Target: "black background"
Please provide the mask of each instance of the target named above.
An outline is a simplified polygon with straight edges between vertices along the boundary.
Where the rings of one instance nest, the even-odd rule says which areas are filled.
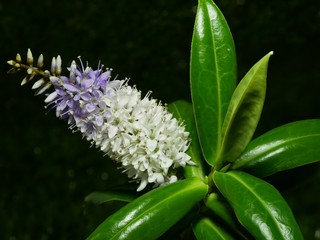
[[[23,75],[6,75],[9,68],[5,61],[15,58],[17,51],[25,58],[27,48],[31,48],[35,57],[43,53],[48,67],[52,57],[61,54],[64,68],[80,55],[94,67],[100,59],[106,66],[114,68],[113,74],[120,78],[131,77],[130,81],[145,93],[152,89],[152,96],[166,103],[179,99],[190,100],[189,81],[189,64],[190,46],[197,1],[183,0],[126,1],[104,0],[87,1],[73,0],[67,1],[45,0],[40,1],[12,0],[0,2],[0,213],[0,238],[5,240],[54,239],[84,239],[102,219],[119,206],[108,204],[98,207],[84,204],[83,199],[90,192],[98,190],[103,191],[116,184],[127,183],[126,175],[118,175],[117,166],[104,157],[78,134],[69,131],[66,123],[55,118],[55,114],[44,109],[43,96],[35,97],[29,87],[19,87]],[[228,22],[234,37],[238,60],[238,76],[240,80],[253,64],[270,51],[274,51],[269,67],[267,97],[264,110],[257,131],[258,135],[272,128],[292,121],[311,118],[319,118],[320,62],[319,56],[320,24],[320,4],[319,0],[260,1],[232,0],[228,1],[216,1]],[[320,231],[319,190],[320,171],[319,163],[284,173],[268,179],[280,189],[292,208],[302,229],[306,239],[315,239],[315,231]]]

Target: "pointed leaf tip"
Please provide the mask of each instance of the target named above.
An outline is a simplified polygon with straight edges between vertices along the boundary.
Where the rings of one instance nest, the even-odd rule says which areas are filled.
[[[220,169],[230,163],[234,162],[244,150],[251,139],[254,133],[261,115],[266,93],[266,88],[267,70],[269,59],[273,53],[272,51],[267,54],[251,68],[240,82],[233,94],[226,115],[222,129],[222,147],[215,168]]]
[[[265,177],[281,171],[290,169],[315,162],[320,161],[320,150],[319,146],[320,138],[320,119],[311,119],[309,120],[303,120],[290,123],[271,130],[258,137],[249,143],[246,149],[236,161],[232,164],[231,168],[245,171],[259,177]]]

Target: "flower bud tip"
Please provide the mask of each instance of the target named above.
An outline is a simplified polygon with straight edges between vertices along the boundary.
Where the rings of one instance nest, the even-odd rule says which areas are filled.
[[[33,62],[33,57],[32,53],[30,49],[28,49],[27,54],[27,62],[30,66]]]
[[[7,61],[8,64],[12,66],[14,66],[16,63],[16,61],[12,60]]]
[[[37,66],[40,68],[44,65],[43,60],[44,59],[42,54],[40,54],[39,58],[38,56]]]
[[[16,61],[20,63],[22,61],[21,56],[18,52],[16,56]]]

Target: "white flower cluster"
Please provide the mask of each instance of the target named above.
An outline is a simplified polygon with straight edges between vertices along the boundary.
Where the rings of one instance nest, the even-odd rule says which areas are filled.
[[[141,99],[141,92],[134,87],[129,86],[125,80],[115,80],[110,82],[106,87],[106,94],[102,97],[102,101],[106,106],[109,112],[99,132],[96,136],[95,143],[109,156],[122,164],[129,177],[141,180],[140,185],[137,191],[143,190],[148,183],[153,183],[157,186],[174,182],[178,179],[171,170],[178,167],[184,167],[188,164],[193,164],[189,156],[185,153],[189,146],[188,134],[183,127],[171,114],[167,112],[166,108],[153,99],[149,99],[149,94]]]

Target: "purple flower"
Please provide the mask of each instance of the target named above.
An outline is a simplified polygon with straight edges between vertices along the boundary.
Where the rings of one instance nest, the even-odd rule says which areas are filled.
[[[56,116],[68,120],[68,122],[71,126],[71,128],[78,127],[82,133],[85,133],[88,140],[91,140],[95,130],[103,123],[100,115],[101,109],[101,98],[105,93],[105,89],[111,78],[111,71],[109,70],[103,72],[100,65],[97,70],[94,70],[88,66],[84,67],[80,58],[81,67],[78,67],[74,60],[68,70],[70,72],[69,77],[63,76],[51,76],[50,79],[55,89],[46,99],[45,101],[49,106],[53,104],[56,109]]]

